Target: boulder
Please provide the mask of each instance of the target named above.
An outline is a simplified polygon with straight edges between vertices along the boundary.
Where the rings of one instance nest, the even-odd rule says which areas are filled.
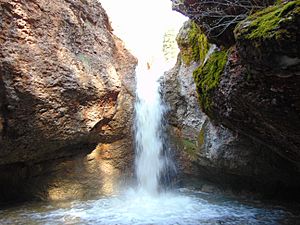
[[[268,126],[260,120],[250,125],[251,121],[260,119],[256,116],[262,107],[249,107],[261,98],[261,93],[265,93],[268,89],[258,88],[269,83],[269,76],[260,75],[260,82],[256,82],[244,90],[253,80],[253,76],[247,77],[245,61],[241,59],[235,48],[227,49],[209,48],[209,45],[202,36],[204,34],[193,23],[189,22],[184,24],[177,37],[180,53],[176,66],[165,74],[163,82],[163,90],[164,100],[168,106],[167,120],[171,137],[171,147],[174,151],[182,176],[194,177],[198,180],[216,184],[222,189],[249,190],[273,195],[284,190],[288,193],[297,193],[300,184],[299,171],[291,157],[280,153],[285,151],[276,144],[270,145],[270,137],[266,142],[258,133],[257,127],[272,128],[274,124]],[[294,134],[289,134],[297,140],[297,125],[294,130]],[[200,57],[199,48],[206,53],[206,57]],[[274,108],[270,108],[270,115],[277,112]],[[258,93],[257,98],[242,98],[248,95],[254,97]],[[286,146],[294,143],[286,140]],[[278,124],[278,126],[284,127],[288,124]],[[198,52],[197,58],[191,53]],[[293,96],[298,94],[293,88]],[[265,130],[266,134],[273,135],[269,131]],[[282,137],[280,141],[285,141]]]
[[[23,187],[17,188],[17,184],[49,172],[51,168],[38,170],[34,168],[57,164],[53,161],[63,162],[79,155],[84,157],[93,150],[99,144],[112,143],[126,139],[128,144],[124,151],[131,151],[131,131],[134,95],[134,70],[137,61],[125,48],[121,40],[114,35],[107,15],[99,2],[95,0],[82,1],[78,0],[57,0],[53,1],[35,0],[23,1],[11,0],[0,0],[0,7],[1,16],[0,25],[0,114],[0,165],[1,169],[0,178],[2,193],[9,190],[13,181],[16,191],[12,195],[17,194]]]
[[[215,87],[205,94],[206,99],[209,99],[210,105],[203,109],[209,114],[212,119],[259,142],[272,149],[298,167],[300,166],[300,96],[299,87],[300,83],[299,68],[300,64],[299,57],[299,30],[295,27],[299,27],[299,1],[292,1],[281,5],[270,7],[251,16],[237,27],[235,31],[237,42],[236,47],[226,51],[228,62],[222,67],[222,72]],[[198,82],[198,89],[199,93],[203,92],[203,82]],[[266,27],[269,23],[273,23],[273,27]],[[197,77],[202,77],[203,73],[198,73]],[[215,59],[215,63],[221,62]]]
[[[273,195],[282,190],[292,190],[296,191],[300,184],[299,174],[292,164],[287,160],[281,157],[271,149],[259,142],[250,138],[243,134],[231,130],[219,124],[214,123],[208,116],[201,111],[198,101],[196,88],[192,76],[193,71],[197,68],[198,64],[194,62],[187,66],[180,57],[176,66],[165,74],[163,82],[163,90],[164,100],[169,108],[166,117],[168,127],[167,132],[169,133],[170,141],[170,147],[173,153],[180,177],[185,181],[184,177],[195,178],[202,188],[209,184],[216,186],[221,190],[230,190],[239,191],[244,190]]]

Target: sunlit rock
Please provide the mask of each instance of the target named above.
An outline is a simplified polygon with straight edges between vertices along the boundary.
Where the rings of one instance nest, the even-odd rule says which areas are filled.
[[[73,1],[62,0],[50,1],[12,1],[0,0],[1,20],[0,45],[0,131],[1,135],[0,146],[0,165],[1,169],[0,178],[3,198],[9,198],[9,193],[4,192],[10,190],[13,176],[15,190],[11,189],[12,195],[21,195],[22,190],[27,188],[25,184],[32,176],[37,176],[46,172],[42,164],[52,164],[53,160],[63,161],[79,154],[86,154],[90,152],[100,143],[109,143],[126,138],[128,143],[127,149],[131,151],[131,116],[133,112],[134,68],[137,60],[124,48],[122,41],[112,34],[112,30],[107,15],[97,0],[81,1],[77,0]],[[44,169],[32,172],[38,165]]]

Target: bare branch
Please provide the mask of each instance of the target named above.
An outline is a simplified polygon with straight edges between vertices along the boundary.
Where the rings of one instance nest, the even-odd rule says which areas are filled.
[[[228,29],[234,27],[234,25],[243,20],[248,16],[251,12],[256,11],[269,5],[275,1],[273,0],[172,0],[174,9],[188,16],[203,28],[204,28],[205,32],[212,37],[217,37],[221,35]]]

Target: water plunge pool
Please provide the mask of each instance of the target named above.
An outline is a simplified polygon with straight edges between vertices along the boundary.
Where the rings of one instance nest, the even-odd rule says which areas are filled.
[[[64,202],[58,203],[29,203],[21,206],[5,209],[0,211],[0,224],[46,224],[50,225],[55,224],[84,224],[117,225],[158,224],[169,225],[204,224],[208,225],[221,224],[231,225],[252,224],[274,225],[279,224],[295,224],[299,223],[299,216],[294,212],[278,205],[268,205],[258,202],[245,202],[231,197],[213,194],[204,193],[192,188],[181,188],[171,192],[163,193],[153,196],[134,189],[129,189],[125,192],[109,196],[103,196],[93,200]]]

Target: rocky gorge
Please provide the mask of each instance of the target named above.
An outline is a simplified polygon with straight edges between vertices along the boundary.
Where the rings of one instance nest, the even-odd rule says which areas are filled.
[[[93,196],[110,194],[121,175],[127,174],[132,177],[134,147],[132,135],[135,93],[135,68],[138,60],[124,47],[124,43],[114,35],[109,19],[100,2],[95,0],[0,0],[0,203],[10,201],[87,199]],[[180,51],[176,64],[161,80],[162,88],[161,92],[168,109],[166,120],[170,146],[174,152],[180,178],[192,177],[201,182],[202,191],[228,190],[245,190],[277,197],[291,196],[295,199],[300,196],[300,148],[299,35],[299,1],[247,1],[247,6],[234,3],[228,5],[221,1],[189,0],[173,0],[173,9],[189,17],[178,34],[177,41]],[[214,19],[205,12],[215,13],[216,19],[223,15],[224,20]]]

